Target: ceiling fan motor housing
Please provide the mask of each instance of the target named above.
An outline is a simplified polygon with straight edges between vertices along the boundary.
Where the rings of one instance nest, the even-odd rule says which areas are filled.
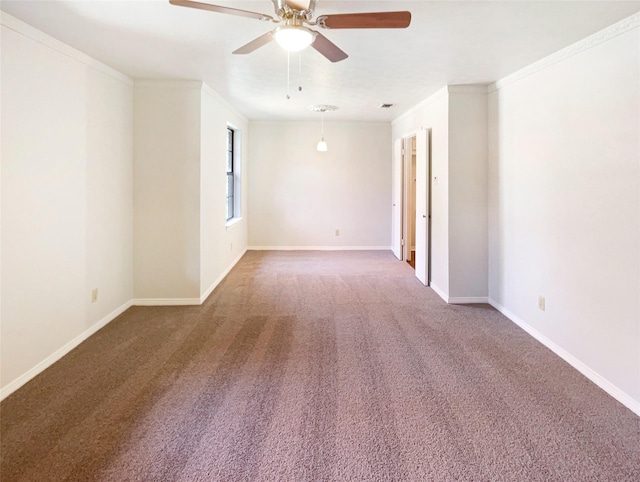
[[[316,0],[272,0],[275,9],[276,15],[282,19],[288,19],[292,17],[297,17],[302,20],[311,21],[315,8]]]

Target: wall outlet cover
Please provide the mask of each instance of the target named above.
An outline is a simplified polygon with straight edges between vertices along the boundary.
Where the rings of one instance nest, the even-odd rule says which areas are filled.
[[[539,295],[538,298],[538,307],[541,311],[545,311],[546,305],[545,297],[541,295]]]

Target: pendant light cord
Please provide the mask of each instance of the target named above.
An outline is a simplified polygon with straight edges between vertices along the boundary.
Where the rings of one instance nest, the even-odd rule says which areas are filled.
[[[291,99],[290,89],[291,79],[290,80],[291,74],[291,58],[290,60],[291,55],[289,51],[287,51],[287,91],[286,96],[287,100]],[[302,70],[301,51],[298,56],[298,91],[301,92],[303,91],[302,82]]]
[[[302,87],[301,66],[301,58],[302,54],[300,51],[298,55],[299,59],[298,58],[299,62],[299,73],[298,71],[299,77],[299,82],[298,91],[301,92],[302,92],[303,88]]]
[[[290,53],[291,52],[287,51],[287,93],[286,97],[289,101],[291,97],[290,94]]]

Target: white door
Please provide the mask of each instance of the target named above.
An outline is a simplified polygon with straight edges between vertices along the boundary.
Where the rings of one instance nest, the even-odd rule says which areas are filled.
[[[429,164],[428,160],[429,152],[429,129],[422,129],[417,133],[416,140],[416,217],[415,221],[416,233],[415,272],[416,276],[423,284],[428,285],[429,268],[428,264],[429,258],[429,208],[428,204],[429,196],[429,177],[428,168]]]
[[[395,140],[393,160],[392,183],[392,250],[394,254],[398,259],[402,260],[402,211],[403,199],[402,195],[403,175],[403,157],[402,153],[403,139]]]

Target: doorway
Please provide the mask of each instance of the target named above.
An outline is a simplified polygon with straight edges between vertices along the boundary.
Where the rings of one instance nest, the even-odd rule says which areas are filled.
[[[416,233],[416,137],[412,136],[404,139],[403,160],[403,169],[405,173],[404,180],[404,184],[403,223],[404,229],[403,238],[405,241],[403,245],[403,257],[410,266],[415,269]]]
[[[406,135],[401,139],[395,140],[394,151],[394,160],[392,193],[393,199],[392,224],[392,251],[398,259],[408,263],[414,268],[416,277],[424,284],[428,286],[430,282],[431,248],[431,168],[430,129],[423,129]]]

